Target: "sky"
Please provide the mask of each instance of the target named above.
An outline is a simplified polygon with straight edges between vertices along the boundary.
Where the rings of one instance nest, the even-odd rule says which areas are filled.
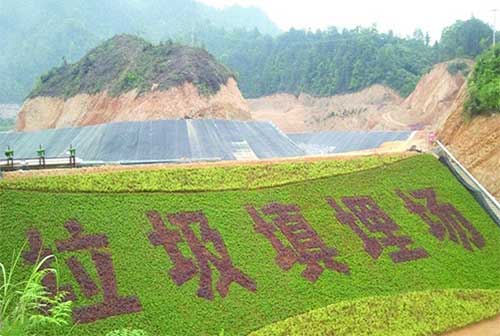
[[[358,26],[370,26],[375,23],[380,31],[392,30],[397,34],[401,36],[411,35],[417,27],[430,34],[433,40],[439,39],[443,28],[450,25],[459,19],[466,20],[473,15],[489,24],[493,24],[493,14],[491,10],[495,8],[500,9],[500,0],[420,0],[414,1],[394,0],[248,0],[197,0],[219,8],[236,4],[247,7],[252,6],[261,8],[278,27],[287,31],[290,27],[316,30],[326,28],[333,25],[342,28],[350,28]],[[497,12],[497,31],[500,26],[500,12]]]

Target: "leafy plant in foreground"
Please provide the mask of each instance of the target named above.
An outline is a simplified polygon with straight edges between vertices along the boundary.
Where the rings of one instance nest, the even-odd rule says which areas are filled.
[[[55,256],[47,256],[34,265],[27,278],[19,281],[15,280],[19,262],[21,257],[22,249],[19,253],[13,255],[11,268],[8,270],[3,263],[0,263],[1,286],[0,287],[0,335],[4,336],[31,335],[36,335],[35,330],[51,326],[57,326],[68,325],[71,312],[72,301],[64,301],[65,292],[60,292],[54,296],[48,292],[42,282],[45,276],[52,273],[57,277],[57,271],[52,268],[44,268],[44,265]]]

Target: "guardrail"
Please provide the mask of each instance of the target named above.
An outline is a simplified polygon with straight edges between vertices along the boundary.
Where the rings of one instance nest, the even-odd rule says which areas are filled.
[[[30,170],[42,169],[57,168],[71,168],[80,164],[81,160],[75,157],[75,163],[73,166],[71,163],[70,157],[45,157],[45,164],[41,164],[40,158],[13,158],[11,165],[7,160],[0,160],[0,171]]]
[[[477,180],[453,155],[440,141],[436,141],[438,147],[435,151],[441,161],[446,164],[461,183],[473,194],[476,199],[490,215],[496,223],[500,226],[500,203]]]
[[[204,162],[218,162],[224,159],[220,157],[205,157],[207,158],[186,159],[174,159],[152,160],[102,161],[84,161],[78,158],[75,159],[75,167],[82,167],[107,166],[114,165],[121,165],[125,166],[130,165],[143,165],[166,164],[184,164]],[[71,162],[69,157],[51,157],[46,159],[45,166],[40,166],[39,158],[26,158],[14,159],[13,166],[7,165],[7,160],[0,160],[0,175],[2,171],[29,170],[47,169],[56,168],[72,168]]]

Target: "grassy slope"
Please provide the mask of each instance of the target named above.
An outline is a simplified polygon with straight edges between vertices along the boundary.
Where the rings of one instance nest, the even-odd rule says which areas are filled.
[[[401,160],[406,156],[398,155],[385,155],[356,158],[345,160],[329,160],[309,162],[292,162],[268,164],[256,164],[232,166],[216,166],[201,168],[178,168],[162,169],[153,168],[106,172],[49,176],[31,176],[26,178],[16,173],[15,179],[0,180],[0,187],[5,189],[68,192],[90,192],[105,193],[112,192],[116,193],[147,192],[214,191],[237,189],[252,189],[277,186],[292,183],[342,174],[347,174],[387,165]]]
[[[6,181],[0,196],[0,261],[8,260],[11,251],[21,246],[26,228],[37,226],[50,246],[54,247],[53,240],[67,238],[63,223],[70,218],[77,218],[89,233],[107,233],[110,242],[121,295],[138,295],[144,308],[144,313],[123,316],[80,327],[73,334],[79,335],[98,335],[112,329],[128,326],[146,329],[156,335],[201,334],[213,335],[224,329],[228,335],[245,334],[274,322],[342,301],[382,295],[389,296],[411,291],[452,288],[487,289],[500,289],[500,231],[470,195],[439,162],[430,156],[417,156],[395,163],[364,171],[264,189],[177,193],[60,193],[56,190],[121,191],[127,184],[132,191],[149,190],[157,183],[167,190],[178,190],[184,181],[187,190],[196,190],[196,183],[188,183],[193,176],[196,182],[202,177],[209,180],[198,189],[210,189],[227,178],[228,186],[244,188],[288,182],[294,178],[277,179],[275,174],[266,175],[266,169],[256,169],[256,178],[238,182],[230,177],[242,171],[220,168],[202,172],[191,170],[170,170],[168,180],[160,171],[151,173],[155,178],[145,178],[149,173],[124,172],[104,178],[100,175],[59,177]],[[145,216],[147,210],[157,210],[163,213],[204,210],[211,226],[221,232],[234,264],[257,282],[257,293],[251,293],[234,284],[225,300],[216,293],[215,301],[210,302],[197,298],[198,277],[178,288],[166,274],[172,265],[163,249],[151,247],[146,236],[152,229]],[[348,276],[326,270],[315,284],[311,284],[300,276],[304,266],[296,265],[288,272],[282,271],[274,262],[275,253],[268,241],[254,232],[253,224],[243,207],[249,203],[261,206],[272,201],[299,204],[306,217],[328,246],[335,246],[340,254],[339,260],[349,264],[352,274]],[[394,264],[389,257],[390,248],[375,262],[365,253],[361,242],[352,231],[338,223],[324,199],[328,196],[339,197],[351,195],[371,195],[401,227],[401,232],[414,238],[414,247],[424,247],[432,257],[408,263]],[[467,217],[486,239],[486,247],[471,253],[448,240],[441,242],[429,234],[427,226],[417,217],[408,213],[402,202],[394,193],[394,189],[411,190],[434,186],[440,199],[451,203]],[[63,268],[63,279],[75,283],[67,270]],[[89,269],[93,270],[88,255],[80,253]],[[11,190],[14,188],[52,189],[48,191]],[[87,302],[79,299],[77,306]],[[78,187],[66,185],[70,181]],[[140,179],[129,179],[131,174]]]
[[[372,297],[351,301],[341,302],[272,324],[250,334],[250,336],[285,335],[299,335],[303,336],[322,335],[352,335],[363,336],[381,335],[390,336],[433,335],[468,325],[473,322],[494,316],[500,311],[500,290],[438,290],[408,293],[389,297]]]

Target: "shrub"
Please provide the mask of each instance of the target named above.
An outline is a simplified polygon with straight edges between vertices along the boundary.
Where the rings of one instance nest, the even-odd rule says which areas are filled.
[[[467,77],[470,71],[469,66],[468,64],[462,61],[456,61],[448,64],[447,68],[448,72],[452,75],[456,75],[460,73],[466,77]]]
[[[495,48],[491,49],[480,57],[474,69],[473,75],[469,82],[468,87],[469,98],[465,106],[465,111],[472,116],[482,114],[496,113],[500,112],[500,45]]]

